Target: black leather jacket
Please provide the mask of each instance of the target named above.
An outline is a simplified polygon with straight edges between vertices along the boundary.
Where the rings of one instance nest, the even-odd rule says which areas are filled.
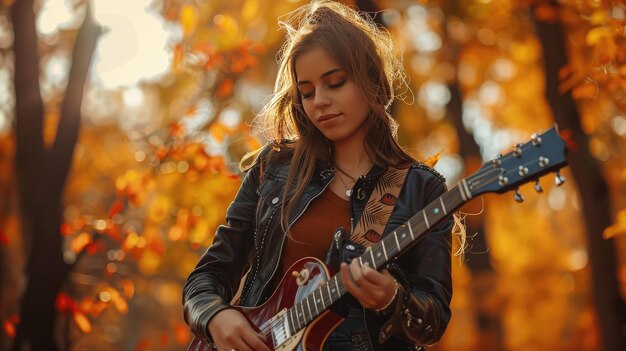
[[[209,320],[218,312],[230,307],[229,303],[237,291],[242,275],[249,270],[240,301],[241,306],[258,306],[271,296],[271,281],[275,276],[286,236],[280,228],[280,209],[289,163],[277,161],[265,166],[258,160],[247,173],[237,195],[227,210],[226,223],[217,229],[213,244],[204,254],[186,281],[183,290],[184,318],[194,334],[203,339],[211,341],[207,328]],[[376,350],[392,350],[411,349],[412,345],[430,345],[438,341],[444,333],[451,315],[449,305],[452,294],[451,267],[451,219],[447,219],[431,230],[424,239],[390,264],[388,268],[401,285],[397,297],[384,314],[364,309],[365,320],[371,340]],[[445,180],[440,174],[423,164],[415,163],[411,167],[385,230],[386,235],[446,191]],[[328,163],[318,162],[312,179],[292,213],[289,223],[294,223],[306,209],[309,203],[324,191],[334,175],[334,169]],[[354,226],[364,208],[375,183],[385,170],[375,165],[367,175],[359,178],[353,189],[356,195],[361,188],[365,196],[353,196],[350,202],[351,221]],[[268,152],[267,148],[260,154],[261,161]],[[263,167],[262,181],[259,175]]]

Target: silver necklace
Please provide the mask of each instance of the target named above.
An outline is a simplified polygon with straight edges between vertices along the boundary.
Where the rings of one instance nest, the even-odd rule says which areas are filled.
[[[348,186],[341,175],[342,174],[337,174],[339,179],[346,189],[345,192],[346,196],[349,197],[351,196],[353,191],[352,188],[353,187]],[[346,174],[349,177],[353,180],[353,186],[356,181],[356,179],[352,178],[350,175]],[[345,174],[344,172],[340,170],[340,172]],[[338,167],[337,169],[339,169]]]

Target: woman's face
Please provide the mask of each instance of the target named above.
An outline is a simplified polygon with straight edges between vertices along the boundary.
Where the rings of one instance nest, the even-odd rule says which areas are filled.
[[[369,106],[361,88],[354,83],[340,66],[324,49],[316,47],[299,55],[295,62],[295,68],[297,80],[297,85],[305,113],[310,120],[321,132],[326,138],[335,143],[351,141],[355,138],[363,140],[366,132],[364,125],[369,112]]]

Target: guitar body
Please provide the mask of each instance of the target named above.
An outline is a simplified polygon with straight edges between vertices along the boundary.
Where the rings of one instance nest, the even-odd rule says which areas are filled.
[[[331,273],[326,265],[318,259],[311,257],[307,257],[299,260],[293,264],[282,278],[275,292],[265,303],[257,307],[236,307],[248,320],[253,328],[266,335],[267,339],[266,343],[270,350],[285,351],[297,350],[302,351],[320,351],[327,337],[343,318],[328,310],[324,311],[305,328],[291,336],[279,345],[275,345],[273,335],[267,331],[272,320],[284,310],[290,308],[312,293],[331,277]],[[200,339],[194,338],[187,351],[213,351],[217,349],[206,343]],[[298,272],[299,276],[295,277],[290,272]]]

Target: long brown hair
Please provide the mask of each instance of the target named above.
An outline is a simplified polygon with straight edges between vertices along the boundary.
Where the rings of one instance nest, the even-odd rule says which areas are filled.
[[[259,116],[264,124],[263,129],[269,139],[281,144],[287,140],[296,142],[283,147],[293,148],[293,155],[283,196],[284,200],[281,209],[281,222],[284,230],[288,230],[288,220],[298,199],[311,179],[317,160],[332,161],[330,143],[310,121],[304,111],[296,84],[295,62],[300,55],[313,48],[320,47],[326,50],[364,93],[369,104],[370,110],[366,123],[365,151],[375,164],[383,167],[413,160],[397,143],[397,124],[388,112],[399,88],[408,90],[407,79],[400,59],[394,51],[392,39],[388,32],[379,28],[367,14],[362,14],[347,6],[334,1],[318,0],[297,9],[279,20],[279,25],[286,30],[286,41],[278,54],[278,72],[271,101],[264,107]]]

